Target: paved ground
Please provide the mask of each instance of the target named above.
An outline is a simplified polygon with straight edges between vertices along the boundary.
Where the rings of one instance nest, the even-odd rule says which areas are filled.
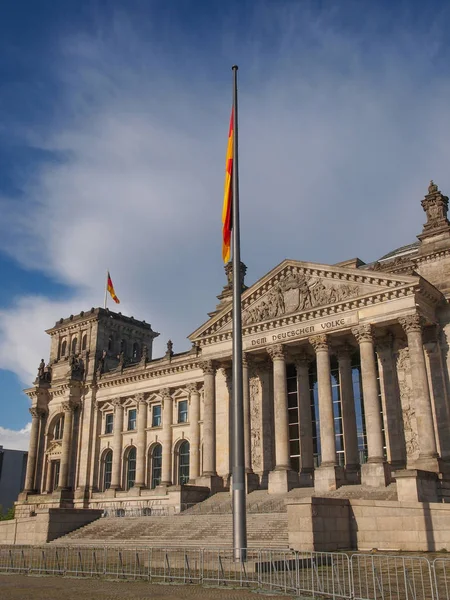
[[[160,585],[143,582],[132,582],[54,577],[46,577],[19,575],[0,575],[0,600],[117,600],[205,600],[209,599],[220,600],[256,600],[275,599],[280,600],[280,596],[257,594],[249,590],[242,590],[229,588],[223,589],[190,585]]]

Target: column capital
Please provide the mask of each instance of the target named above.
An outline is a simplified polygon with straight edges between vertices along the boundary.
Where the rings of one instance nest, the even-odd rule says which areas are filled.
[[[286,355],[285,354],[285,349],[283,345],[281,344],[275,344],[277,345],[270,346],[266,349],[268,354],[272,360],[272,361],[277,360],[285,360]]]
[[[308,367],[313,360],[313,356],[312,358],[306,351],[302,351],[292,355],[292,359],[294,364],[297,368],[300,367],[304,366]]]
[[[366,342],[373,342],[373,335],[372,328],[370,324],[366,324],[358,327],[352,328],[352,333],[354,337],[355,337],[359,344]]]
[[[230,367],[222,367],[221,370],[223,372],[226,382],[227,387],[230,389],[232,384],[232,366],[228,366]]]
[[[159,393],[162,399],[164,400],[168,398],[171,399],[170,389],[167,387],[168,388],[163,388],[159,390]]]
[[[32,418],[43,418],[45,415],[45,411],[37,407],[30,407],[29,409],[30,415],[31,413]]]
[[[254,364],[254,358],[251,354],[247,353],[243,353],[242,356],[242,362],[243,366],[251,368]]]
[[[66,402],[62,402],[61,406],[62,406],[64,412],[74,412],[76,407],[71,401],[64,401]]]
[[[394,337],[392,333],[388,332],[387,334],[381,337],[375,338],[375,348],[377,353],[383,353],[387,352],[392,351],[393,347]]]
[[[186,386],[186,389],[190,397],[193,394],[200,394],[198,383],[191,383]]]
[[[138,406],[147,404],[147,401],[144,393],[139,393],[135,395],[135,400]]]
[[[112,406],[114,407],[114,411],[116,411],[118,409],[123,409],[122,399],[120,398],[116,398],[111,401]]]
[[[416,312],[416,313],[402,317],[399,317],[398,321],[406,334],[413,332],[417,332],[421,333],[423,327],[424,321],[423,317]]]
[[[215,375],[217,368],[215,363],[211,360],[207,360],[199,362],[199,366],[203,371],[204,375]]]
[[[315,352],[324,351],[328,351],[328,342],[327,335],[325,334],[318,334],[320,335],[313,336],[309,338],[308,337],[308,342],[311,344],[315,351]]]
[[[336,354],[339,361],[341,360],[350,359],[351,355],[354,350],[353,346],[352,346],[347,342],[337,348],[336,350]]]

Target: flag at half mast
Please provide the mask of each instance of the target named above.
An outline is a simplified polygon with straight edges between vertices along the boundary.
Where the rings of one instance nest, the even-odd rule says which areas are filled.
[[[109,271],[108,270],[107,277],[107,290],[111,296],[115,303],[119,304],[121,302],[120,301],[115,292],[114,288]]]
[[[228,263],[230,259],[231,238],[232,224],[232,183],[233,161],[233,148],[234,126],[234,111],[232,108],[230,123],[227,149],[226,160],[226,167],[224,189],[224,196],[222,216],[223,231],[222,248],[222,255],[224,263]]]

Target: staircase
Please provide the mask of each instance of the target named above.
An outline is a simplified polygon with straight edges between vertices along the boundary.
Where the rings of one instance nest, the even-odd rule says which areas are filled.
[[[232,527],[231,498],[228,492],[216,494],[208,499],[177,515],[169,516],[120,517],[104,517],[53,541],[52,545],[107,546],[135,547],[139,546],[186,547],[190,546],[223,548],[232,547]],[[260,490],[247,495],[247,544],[249,548],[287,549],[289,547],[287,515],[283,496],[269,496],[267,492]]]

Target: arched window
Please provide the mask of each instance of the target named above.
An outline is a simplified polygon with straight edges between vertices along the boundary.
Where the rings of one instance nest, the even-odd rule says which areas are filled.
[[[65,340],[63,340],[61,346],[61,356],[65,356],[67,347],[67,341]]]
[[[87,347],[87,334],[84,334],[82,338],[82,351],[85,351]]]
[[[113,337],[111,334],[108,339],[108,351],[111,351],[113,348]]]
[[[161,480],[162,455],[162,447],[160,443],[154,446],[151,456],[151,489],[153,489],[160,484]]]
[[[110,488],[112,475],[112,464],[113,454],[112,450],[108,450],[104,458],[104,462],[103,489],[106,490]]]
[[[54,431],[54,440],[61,440],[63,436],[64,424],[64,417],[63,415],[58,418],[58,419],[55,424]]]
[[[179,484],[184,484],[188,483],[189,479],[189,473],[190,451],[190,445],[188,441],[184,440],[179,447],[179,455],[178,476]]]
[[[127,490],[133,487],[135,482],[136,474],[136,448],[132,447],[128,453],[126,467],[126,488]]]
[[[133,359],[138,359],[139,357],[139,345],[136,341],[133,345]]]
[[[71,345],[71,353],[74,354],[76,353],[77,345],[77,339],[75,336],[72,340]]]
[[[120,343],[120,352],[126,354],[126,340],[122,339]]]

